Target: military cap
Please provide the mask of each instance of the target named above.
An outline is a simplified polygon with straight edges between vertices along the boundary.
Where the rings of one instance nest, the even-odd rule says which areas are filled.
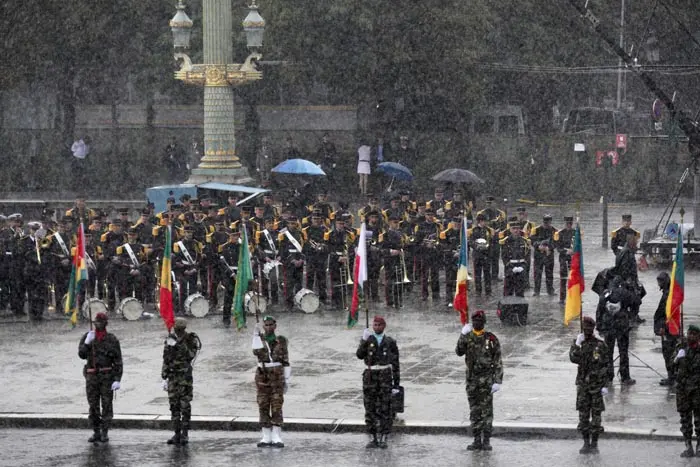
[[[485,320],[486,318],[485,311],[483,310],[477,310],[473,312],[471,316],[472,320],[477,319],[481,319]]]
[[[179,199],[182,202],[191,200],[191,196],[189,194],[185,193],[186,194],[181,195]]]
[[[371,200],[375,199],[379,199],[379,198],[376,194],[372,193],[368,193],[367,196],[367,198]]]
[[[30,229],[37,230],[41,228],[41,223],[36,221],[31,221],[27,224]]]
[[[102,312],[99,312],[95,315],[94,320],[95,321],[104,321],[105,323],[108,321],[108,317],[106,313]]]
[[[319,209],[314,209],[312,213],[312,217],[315,218],[323,218],[323,214],[321,210]]]
[[[180,204],[174,204],[171,206],[171,210],[182,210],[183,208],[184,207]]]
[[[551,214],[544,214],[543,217],[543,221],[552,221],[553,218]]]
[[[223,215],[217,215],[214,219],[215,224],[224,224],[226,219],[227,218]]]
[[[228,194],[228,198],[231,199],[238,199],[239,197],[238,193],[234,192],[229,192]]]
[[[169,197],[166,199],[166,203],[168,204],[172,204],[176,203],[176,199],[173,197]]]
[[[349,221],[350,220],[350,216],[348,213],[344,213],[341,215],[336,217],[335,221],[336,223],[339,222],[344,223]]]
[[[410,196],[411,194],[412,193],[408,190],[402,190],[399,192],[400,196]]]
[[[630,214],[623,214],[622,216],[622,220],[625,221],[631,221],[632,219],[632,215]]]
[[[264,216],[263,220],[265,223],[270,222],[274,222],[275,220],[276,219],[272,216],[271,216],[267,215],[269,216]]]
[[[198,205],[200,203],[200,199],[198,198],[191,198],[190,201],[191,204]]]
[[[568,223],[569,222],[573,222],[573,216],[565,216],[564,219],[564,221]]]
[[[435,214],[435,210],[432,208],[426,208],[424,212],[426,213],[424,214],[430,214],[434,215]]]
[[[291,222],[295,222],[299,220],[298,219],[296,215],[293,214],[289,216],[287,220]]]
[[[517,208],[517,212],[519,213],[523,213],[527,212],[527,208],[523,206],[521,206]]]
[[[240,209],[241,213],[249,213],[251,212],[251,208],[248,206],[241,206]]]
[[[494,201],[496,199],[492,196],[487,196],[486,198],[486,202],[489,203]]]
[[[42,212],[42,215],[48,217],[50,217],[54,215],[55,214],[55,210],[50,208],[44,208]]]
[[[132,227],[128,229],[128,235],[131,236],[137,236],[139,233],[138,229],[134,228],[136,227]]]
[[[401,221],[401,217],[399,215],[395,214],[391,214],[389,217],[389,221],[394,221],[398,222]]]
[[[203,202],[211,201],[211,200],[210,196],[206,195],[203,195],[199,197],[200,205]]]
[[[395,194],[391,196],[390,201],[399,201],[401,200],[401,196],[397,194]]]
[[[272,198],[273,196],[273,194],[269,192],[265,192],[264,194],[263,192],[263,198]]]
[[[460,213],[456,213],[452,215],[452,219],[455,221],[460,221],[462,220],[464,216]]]
[[[444,189],[440,187],[436,187],[438,188],[435,188],[434,193],[444,193]]]
[[[269,315],[265,315],[263,318],[263,322],[267,321],[271,321],[275,323],[276,323],[276,319],[273,316]]]
[[[587,324],[592,326],[595,327],[596,323],[594,319],[592,317],[588,316],[587,316],[583,318],[582,324],[585,325]]]
[[[13,213],[7,217],[9,221],[10,220],[21,220],[23,216],[22,215],[21,213]]]
[[[117,226],[122,226],[123,222],[121,219],[117,218],[111,220],[111,224]]]
[[[688,332],[693,332],[700,333],[700,326],[693,324],[688,327]]]
[[[80,193],[76,196],[76,200],[83,200],[87,199],[87,197],[85,193]]]
[[[239,235],[240,233],[239,229],[238,228],[234,226],[235,227],[227,227],[225,230],[225,232],[229,235]]]
[[[372,210],[367,213],[367,217],[375,216],[379,216],[379,212],[376,210]]]
[[[476,219],[477,223],[479,221],[486,220],[486,217],[482,214],[477,214]]]
[[[129,213],[129,208],[125,207],[121,208],[120,208],[116,211],[118,211],[119,215],[128,215]]]
[[[409,217],[416,217],[418,213],[416,212],[418,211],[414,210],[411,209],[407,211]]]
[[[464,195],[464,191],[460,189],[456,189],[458,190],[454,190],[453,195]]]
[[[186,329],[187,325],[187,321],[185,318],[181,317],[176,317],[174,325],[174,329]]]
[[[148,208],[143,208],[140,213],[142,215],[150,215],[151,213],[150,209]]]

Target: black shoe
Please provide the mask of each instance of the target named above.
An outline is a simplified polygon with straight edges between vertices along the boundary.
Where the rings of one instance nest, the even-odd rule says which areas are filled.
[[[180,443],[180,432],[176,432],[173,437],[170,438],[167,442],[168,445],[179,445]]]
[[[642,318],[637,315],[634,319],[634,323],[638,324],[642,324],[646,322],[646,320]]]
[[[549,290],[548,293],[549,296],[553,296],[555,295],[555,291],[553,290]]]
[[[373,433],[372,438],[366,445],[367,450],[368,449],[373,448],[378,448],[378,442],[376,434],[374,434]]]
[[[490,444],[490,435],[488,435],[484,434],[483,438],[482,447],[481,449],[485,451],[490,451],[493,449],[491,445]]]
[[[88,442],[95,443],[101,441],[101,435],[99,431],[95,430],[93,434],[88,440]]]
[[[665,387],[673,385],[671,380],[667,378],[664,378],[659,381],[659,385]]]
[[[590,439],[589,435],[585,434],[583,434],[583,438],[584,442],[583,446],[580,448],[579,453],[582,454],[587,454],[591,452]]]
[[[101,433],[100,441],[104,443],[110,442],[109,441],[108,431],[107,429],[103,429]]]
[[[599,435],[600,434],[596,433],[591,435],[590,452],[594,454],[595,454],[599,453],[598,446],[598,439]]]
[[[187,445],[189,441],[188,435],[188,431],[187,429],[183,429],[180,438],[180,445]]]
[[[479,434],[480,435],[475,435],[474,442],[467,446],[467,450],[471,451],[480,450],[481,450],[483,446],[482,444],[481,435]]]
[[[635,380],[631,378],[626,378],[621,381],[621,384],[624,386],[630,386],[636,384],[636,380]]]
[[[692,442],[691,440],[686,440],[685,442],[686,450],[681,453],[680,457],[686,458],[695,456],[695,453],[693,449]]]
[[[380,434],[377,444],[377,446],[382,449],[386,449],[388,446],[386,440],[387,435],[386,434],[382,434],[381,436]]]
[[[540,296],[540,292],[539,291],[535,291],[534,293],[533,291],[533,297],[535,297]]]

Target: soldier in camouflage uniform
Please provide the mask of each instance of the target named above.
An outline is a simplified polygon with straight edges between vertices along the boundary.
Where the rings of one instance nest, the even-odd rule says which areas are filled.
[[[582,325],[583,331],[572,345],[569,352],[571,362],[578,365],[576,382],[577,390],[576,408],[579,412],[579,419],[578,430],[582,433],[584,444],[579,453],[585,454],[598,452],[598,438],[603,429],[601,422],[601,415],[605,408],[603,396],[607,394],[608,370],[608,348],[603,340],[597,338],[594,334],[596,323],[592,317],[584,317]]]
[[[191,411],[191,403],[193,396],[193,362],[201,346],[201,342],[196,334],[186,332],[187,321],[179,316],[174,323],[173,334],[169,335],[165,342],[164,348],[162,369],[163,389],[168,392],[169,403],[173,425],[174,436],[168,440],[166,444],[184,445],[188,443],[188,434]]]
[[[472,315],[472,322],[465,325],[462,330],[456,348],[456,355],[465,357],[466,367],[466,387],[470,411],[470,422],[475,441],[467,446],[467,450],[492,450],[490,443],[493,420],[493,394],[500,390],[503,378],[503,369],[500,343],[495,335],[485,330],[485,311],[477,310]]]
[[[693,451],[692,441],[693,427],[693,420],[695,425],[695,433],[699,440],[696,449],[700,452],[700,327],[696,325],[688,326],[687,341],[680,345],[675,357],[677,390],[676,395],[677,410],[680,414],[681,430],[684,437],[686,449],[680,457],[692,457],[697,454]]]
[[[391,430],[393,422],[393,414],[391,408],[391,402],[392,392],[398,389],[400,382],[400,374],[399,351],[395,340],[384,334],[386,323],[382,317],[376,315],[373,321],[373,329],[365,329],[356,354],[359,359],[364,360],[366,367],[363,373],[363,396],[365,411],[365,420],[369,433],[372,437],[371,441],[367,444],[366,448],[387,448],[387,437]]]
[[[95,330],[88,331],[80,340],[78,353],[80,358],[87,361],[83,373],[86,379],[86,390],[89,407],[89,418],[92,424],[94,432],[88,442],[109,442],[108,431],[113,415],[112,403],[114,391],[119,390],[123,370],[120,343],[115,335],[107,332],[106,327],[108,319],[105,313],[99,312],[95,317]],[[100,403],[103,409],[100,413]]]
[[[252,346],[254,354],[258,360],[255,378],[260,421],[262,429],[262,438],[257,447],[285,447],[281,437],[281,429],[283,422],[283,416],[282,412],[284,397],[291,381],[291,369],[288,352],[288,340],[283,336],[275,334],[276,326],[276,319],[271,316],[265,316],[263,320],[264,332],[261,332],[257,324],[254,333]]]

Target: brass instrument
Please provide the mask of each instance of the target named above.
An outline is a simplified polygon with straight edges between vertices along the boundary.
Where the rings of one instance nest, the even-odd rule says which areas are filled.
[[[56,305],[57,307],[56,298],[55,286],[53,283],[49,283],[49,301],[48,312],[52,314],[56,312]]]
[[[411,281],[408,276],[407,273],[406,265],[405,260],[405,254],[404,249],[400,249],[400,265],[403,271],[403,278],[401,282],[402,283],[404,284],[411,283]]]

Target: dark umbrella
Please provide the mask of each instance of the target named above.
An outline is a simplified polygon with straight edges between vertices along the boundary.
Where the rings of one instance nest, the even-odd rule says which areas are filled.
[[[376,170],[394,178],[398,180],[407,181],[412,181],[413,175],[411,171],[406,167],[401,164],[393,162],[383,162],[378,164]]]
[[[452,169],[447,169],[433,176],[432,179],[434,181],[469,184],[475,184],[484,183],[484,181],[471,171],[465,169],[451,168]]]

